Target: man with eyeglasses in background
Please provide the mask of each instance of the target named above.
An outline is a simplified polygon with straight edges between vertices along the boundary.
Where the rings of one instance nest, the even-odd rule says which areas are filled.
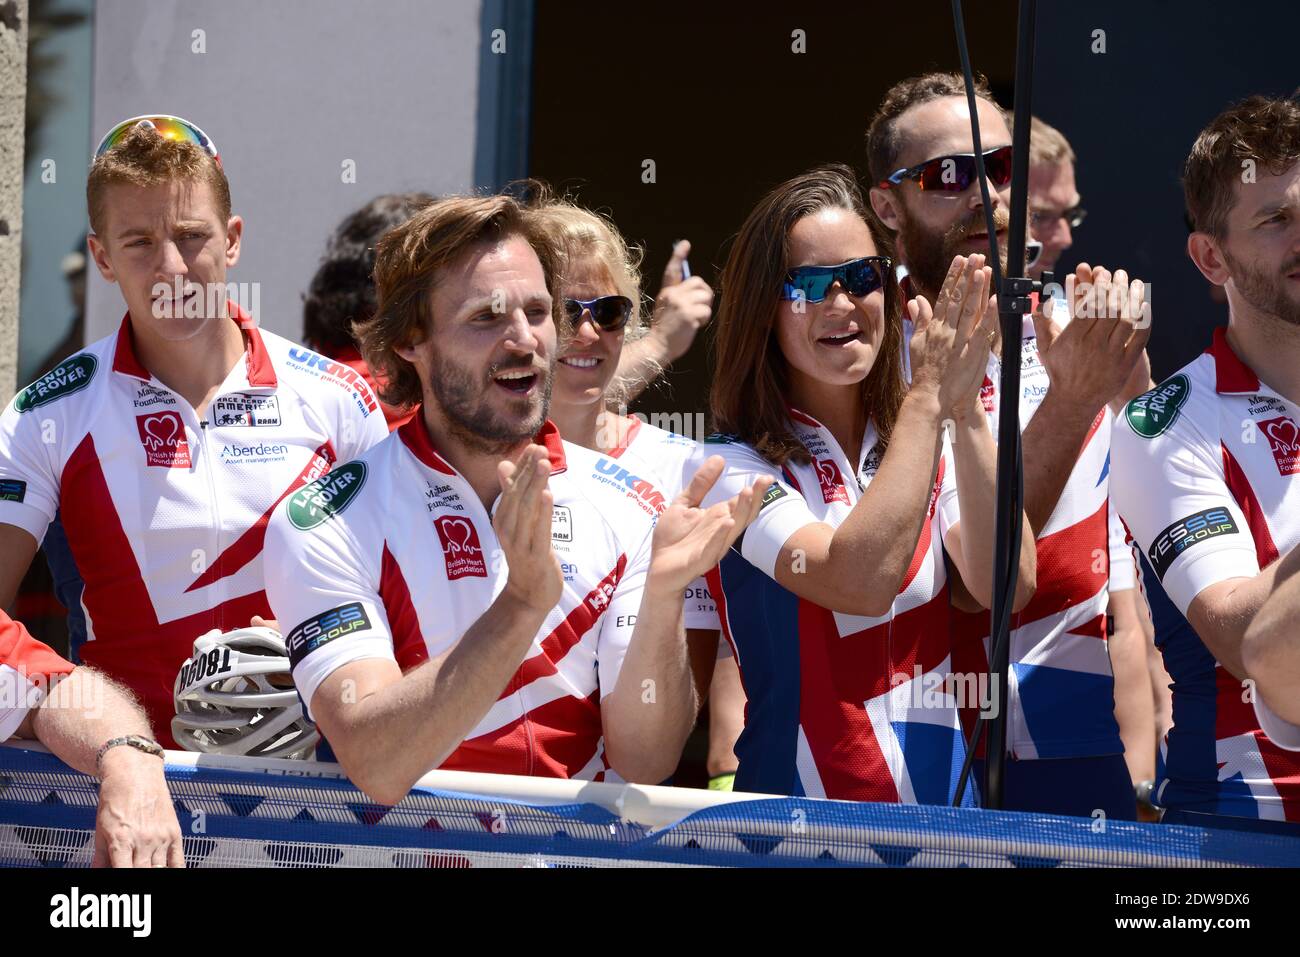
[[[1141,356],[1149,333],[1127,308],[1118,320],[1079,317],[1067,325],[1039,314],[1024,319],[1020,415],[1024,449],[1024,507],[1039,549],[1037,590],[1031,603],[1012,619],[1007,740],[1009,754],[1003,808],[1133,820],[1137,810],[1114,714],[1113,683],[1105,630],[1108,577],[1108,474],[1111,415],[1106,404],[1121,390]],[[896,240],[896,254],[909,271],[907,295],[936,296],[952,257],[988,251],[987,218],[977,173],[965,87],[960,74],[933,73],[900,81],[884,95],[866,134],[873,211]],[[993,225],[1005,269],[1012,159],[1011,134],[1005,114],[980,78],[976,98]],[[988,615],[962,615],[955,623],[953,671],[975,674],[988,671]],[[1132,293],[1132,307],[1140,308],[1143,289],[1123,273],[1081,265],[1067,283],[1069,299],[1087,287],[1102,295],[1114,284]],[[990,361],[982,396],[996,437],[999,363],[995,354]],[[976,702],[958,702],[973,725]]]
[[[1035,115],[1031,124],[1029,155],[1028,198],[1028,225],[1031,238],[1042,245],[1037,257],[1027,256],[1027,273],[1031,278],[1040,279],[1044,271],[1054,271],[1061,256],[1073,243],[1073,230],[1080,227],[1086,216],[1075,181],[1075,154],[1064,135]]]
[[[1116,717],[1125,747],[1125,756],[1143,816],[1154,821],[1156,811],[1149,801],[1156,781],[1156,743],[1172,724],[1170,681],[1154,643],[1152,618],[1140,589],[1131,539],[1112,503],[1110,511],[1110,553],[1108,618],[1110,659],[1115,676]],[[1026,271],[1030,277],[1041,281],[1045,272],[1055,273],[1061,255],[1073,245],[1073,233],[1087,217],[1075,180],[1076,156],[1065,134],[1033,115],[1029,140],[1028,231],[1038,250],[1027,253]],[[1154,386],[1145,352],[1119,395],[1109,402],[1112,414],[1119,414],[1124,403]]]

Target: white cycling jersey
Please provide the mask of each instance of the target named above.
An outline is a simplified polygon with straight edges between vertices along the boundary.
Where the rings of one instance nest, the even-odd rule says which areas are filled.
[[[603,487],[637,505],[648,513],[657,516],[684,490],[705,457],[700,444],[691,439],[653,426],[633,416],[621,444],[598,455],[596,481]],[[689,629],[716,630],[720,629],[716,605],[708,590],[706,580],[702,575],[687,588],[684,605],[685,626]],[[725,641],[719,641],[719,657],[730,657],[730,649]]]
[[[286,635],[296,687],[308,706],[325,678],[347,663],[370,658],[393,659],[404,672],[453,648],[505,588],[509,570],[487,511],[469,484],[433,447],[421,415],[417,415],[378,446],[290,497],[273,516],[267,538],[267,593]],[[564,595],[546,619],[526,657],[497,700],[442,767],[450,769],[603,780],[607,777],[600,700],[614,690],[636,623],[649,563],[655,517],[632,502],[617,506],[597,481],[599,455],[563,440],[549,421],[537,438],[551,455],[552,547],[561,563]]]
[[[85,587],[82,596],[89,634],[79,656],[127,686],[142,699],[160,741],[170,747],[173,678],[201,633],[247,626],[253,615],[270,616],[263,585],[262,544],[271,511],[282,498],[383,438],[387,429],[372,392],[352,370],[257,327],[251,317],[232,302],[232,318],[244,331],[246,354],[235,364],[201,418],[187,400],[148,373],[135,354],[129,316],[116,333],[92,344],[19,393],[0,417],[0,521],[27,530],[39,543],[58,512]]]
[[[1300,405],[1271,389],[1236,355],[1221,327],[1206,352],[1154,389],[1129,403],[1114,438],[1113,493],[1119,510],[1178,612],[1185,616],[1197,595],[1217,582],[1250,579],[1300,543]],[[1161,806],[1208,813],[1300,821],[1300,756],[1269,741],[1246,683],[1223,667],[1185,621],[1162,628],[1157,622],[1157,637],[1172,684],[1175,723],[1164,744],[1166,774],[1156,798]]]

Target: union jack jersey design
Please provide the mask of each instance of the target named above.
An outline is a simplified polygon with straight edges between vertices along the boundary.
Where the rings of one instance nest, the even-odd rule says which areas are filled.
[[[834,612],[804,600],[776,583],[775,569],[780,550],[793,533],[812,523],[842,524],[876,474],[881,462],[874,425],[868,425],[859,462],[851,464],[829,431],[808,415],[790,410],[793,429],[812,457],[812,463],[775,467],[749,446],[720,435],[710,440],[706,451],[724,456],[729,467],[704,502],[708,505],[737,493],[762,475],[777,476],[756,519],[709,579],[725,636],[734,649],[748,701],[745,727],[734,749],[739,759],[736,790],[844,799],[933,804],[951,804],[965,749],[951,687],[949,601],[941,539],[959,519],[951,451],[945,442],[926,518],[901,589],[888,615],[872,618]],[[974,804],[973,788],[967,786],[962,803]]]
[[[419,413],[375,448],[290,497],[273,516],[267,538],[267,594],[286,635],[296,689],[309,707],[320,684],[339,667],[366,658],[390,658],[405,672],[455,646],[504,589],[509,572],[488,513],[472,486],[435,450]],[[650,557],[654,517],[633,506],[612,509],[607,495],[595,487],[598,454],[563,441],[549,421],[537,438],[551,455],[552,543],[564,577],[563,597],[546,619],[522,663],[492,707],[442,766],[447,769],[600,780],[607,778],[600,700],[613,690],[636,623]]]
[[[52,678],[70,673],[74,666],[45,645],[32,637],[22,625],[0,610],[0,741],[4,741],[14,734],[30,710],[39,705],[44,698]]]
[[[75,355],[19,393],[0,418],[0,521],[25,529],[40,543],[58,511],[84,587],[82,598],[88,637],[79,654],[141,697],[159,741],[172,748],[173,680],[200,633],[247,626],[253,615],[270,616],[263,585],[262,546],[270,512],[283,497],[380,440],[386,433],[373,393],[351,370],[256,327],[252,317],[231,302],[231,317],[243,330],[245,348],[201,419],[188,401],[150,374],[135,355],[129,315],[118,331]]]
[[[1233,578],[1249,579],[1300,543],[1300,406],[1267,387],[1233,351],[1221,327],[1206,352],[1150,392],[1130,402],[1115,436],[1114,496],[1120,512],[1174,605],[1184,616],[1196,595],[1210,585]],[[1222,666],[1189,626],[1166,634],[1161,650],[1172,681],[1174,726],[1164,744],[1166,776],[1155,796],[1160,806],[1243,817],[1300,821],[1300,755],[1280,748],[1266,737],[1243,682]]]
[[[1111,554],[1125,552],[1121,526],[1112,526],[1108,502],[1112,414],[1105,407],[1093,422],[1059,500],[1037,539],[1037,588],[1029,604],[1011,619],[1007,745],[1009,754],[1020,760],[1097,756],[1122,753],[1123,747],[1114,713],[1113,677],[1110,663],[1106,627]],[[1048,392],[1049,378],[1039,356],[1031,318],[1025,317],[1023,328],[1019,414],[1021,430],[1027,426]],[[988,671],[989,614],[954,613],[956,628],[954,663],[960,673]],[[1000,358],[993,354],[985,380],[986,413],[996,438],[1000,405]],[[962,715],[968,728],[972,727],[978,710],[967,707]]]

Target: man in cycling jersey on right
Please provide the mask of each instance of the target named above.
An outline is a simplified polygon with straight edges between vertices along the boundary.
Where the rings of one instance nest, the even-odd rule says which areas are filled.
[[[1192,625],[1168,638],[1161,649],[1173,684],[1175,725],[1168,735],[1165,779],[1156,798],[1167,822],[1241,825],[1236,819],[1300,822],[1300,757],[1268,741],[1252,706],[1253,692],[1243,660],[1243,637],[1272,589],[1300,560],[1300,374],[1300,104],[1288,99],[1254,96],[1225,110],[1200,133],[1185,164],[1184,193],[1193,229],[1187,253],[1207,279],[1226,290],[1230,325],[1217,330],[1206,352],[1152,390],[1129,403],[1114,434],[1113,487],[1119,510],[1173,602]]]

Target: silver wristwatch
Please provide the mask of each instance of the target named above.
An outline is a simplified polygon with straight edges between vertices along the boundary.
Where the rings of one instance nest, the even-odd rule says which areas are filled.
[[[155,741],[138,734],[132,734],[111,739],[103,744],[99,749],[96,756],[96,769],[98,769],[106,752],[115,747],[125,745],[165,760],[165,750]]]

